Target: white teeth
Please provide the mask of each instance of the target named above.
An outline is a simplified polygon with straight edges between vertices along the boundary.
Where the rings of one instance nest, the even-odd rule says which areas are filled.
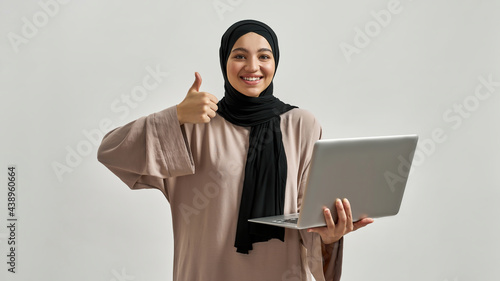
[[[242,77],[244,80],[249,81],[255,81],[260,80],[260,77]]]

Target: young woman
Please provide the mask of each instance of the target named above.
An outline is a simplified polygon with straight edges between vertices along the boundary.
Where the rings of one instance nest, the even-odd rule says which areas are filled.
[[[98,159],[132,189],[151,188],[159,189],[170,203],[174,236],[174,280],[311,280],[311,274],[318,280],[340,280],[342,258],[342,237],[347,233],[371,223],[373,219],[365,219],[353,223],[349,203],[346,199],[335,202],[339,220],[335,223],[328,208],[323,211],[328,226],[301,231],[260,225],[247,222],[249,218],[299,212],[314,142],[321,137],[321,127],[311,113],[282,102],[273,95],[273,80],[279,59],[278,40],[273,30],[264,23],[252,20],[244,20],[234,24],[223,35],[219,54],[225,85],[225,96],[219,102],[214,95],[200,91],[202,81],[200,74],[196,73],[194,83],[181,103],[137,120],[112,131],[105,136],[98,152]]]

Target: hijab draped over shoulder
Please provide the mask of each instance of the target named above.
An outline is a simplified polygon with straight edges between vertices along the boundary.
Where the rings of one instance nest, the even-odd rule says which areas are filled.
[[[228,81],[227,70],[227,62],[234,44],[242,36],[250,32],[257,33],[266,39],[271,47],[275,63],[275,69],[277,69],[279,58],[278,40],[273,30],[264,23],[253,20],[242,20],[229,27],[222,37],[219,53],[221,67],[224,78],[225,96],[219,101],[217,113],[233,124],[250,128],[249,145],[245,169],[245,175],[240,203],[235,243],[237,252],[247,254],[253,249],[252,244],[258,242],[263,242],[275,238],[284,241],[284,229],[277,227],[252,223],[248,223],[248,219],[283,214],[287,172],[287,162],[283,144],[280,126],[280,115],[296,107],[284,103],[273,95],[273,82],[257,97],[249,97],[237,91]]]

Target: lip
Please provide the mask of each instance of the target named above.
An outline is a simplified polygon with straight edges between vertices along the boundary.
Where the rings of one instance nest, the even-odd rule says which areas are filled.
[[[241,76],[239,77],[241,81],[243,81],[245,84],[250,85],[256,85],[263,81],[263,76],[249,75],[244,75],[246,76]],[[256,77],[261,79],[259,79],[254,81],[250,81],[243,79],[243,77],[255,78]]]

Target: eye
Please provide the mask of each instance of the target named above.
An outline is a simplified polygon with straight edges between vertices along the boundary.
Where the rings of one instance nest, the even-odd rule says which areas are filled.
[[[265,60],[271,59],[271,56],[266,54],[264,54],[260,56],[260,59]]]
[[[240,59],[238,60],[242,59],[245,59],[244,55],[240,54],[237,54],[233,57],[236,59]]]

